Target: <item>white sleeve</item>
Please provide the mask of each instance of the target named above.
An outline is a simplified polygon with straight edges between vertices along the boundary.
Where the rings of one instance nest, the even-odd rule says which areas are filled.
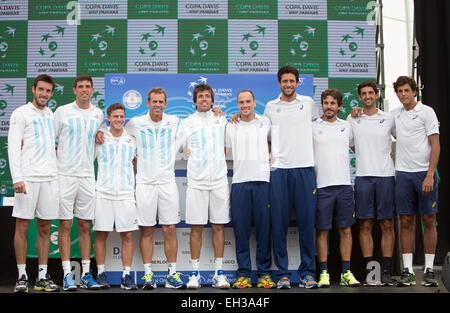
[[[321,117],[319,107],[317,106],[312,98],[310,98],[311,110],[311,120],[313,121]]]
[[[433,109],[430,108],[427,112],[426,116],[425,117],[425,129],[428,137],[434,134],[439,134],[438,120],[436,115]]]
[[[10,126],[8,136],[8,156],[11,175],[13,184],[18,182],[23,181],[21,163],[21,158],[22,142],[24,134],[25,126],[25,120],[23,116],[20,112],[16,110],[12,113],[10,121]]]
[[[57,108],[54,113],[55,131],[55,136],[56,144],[58,143],[60,134],[61,132],[62,123],[61,116],[61,109]]]

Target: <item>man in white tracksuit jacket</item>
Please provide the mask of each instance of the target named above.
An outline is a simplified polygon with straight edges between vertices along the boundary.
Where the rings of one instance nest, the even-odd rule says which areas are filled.
[[[52,77],[45,75],[41,75],[35,78],[32,88],[33,101],[26,104],[14,110],[11,116],[8,137],[8,157],[15,195],[12,216],[16,218],[16,225],[14,239],[14,245],[18,271],[19,273],[14,292],[28,292],[28,276],[26,272],[27,237],[30,221],[36,217],[38,232],[36,245],[39,265],[39,274],[34,290],[59,291],[59,287],[52,282],[47,272],[47,266],[50,242],[51,220],[58,218],[58,201],[57,192],[58,188],[55,146],[55,125],[53,113],[46,105],[52,96],[55,84]]]
[[[224,140],[225,127],[227,123],[225,116],[215,117],[211,109],[214,102],[214,94],[212,88],[204,83],[195,87],[193,93],[193,100],[196,106],[196,112],[181,122],[182,139],[183,145],[189,156],[187,167],[188,187],[186,193],[186,223],[191,225],[190,245],[191,251],[191,260],[193,268],[187,287],[193,289],[200,288],[199,263],[203,228],[209,221],[212,227],[215,264],[215,273],[212,283],[213,287],[220,288],[229,288],[230,286],[222,269],[222,263],[224,247],[224,224],[230,222],[229,190],[227,176],[227,168],[225,159]]]

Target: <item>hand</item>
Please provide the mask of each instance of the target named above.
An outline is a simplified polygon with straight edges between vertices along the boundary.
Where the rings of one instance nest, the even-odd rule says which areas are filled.
[[[103,131],[98,131],[95,138],[95,143],[101,145],[104,143],[104,135]]]
[[[362,108],[360,107],[356,107],[350,112],[352,113],[350,113],[353,118],[361,116],[362,112]]]
[[[231,119],[230,122],[233,124],[239,123],[240,121],[240,117],[241,117],[240,113],[235,113]]]
[[[214,114],[215,117],[224,116],[225,114],[220,108],[216,107],[215,107],[213,108],[212,109],[212,110]]]
[[[187,159],[189,159],[189,158],[191,154],[191,153],[190,149],[186,148],[185,153]]]
[[[429,175],[427,175],[422,184],[422,194],[426,196],[427,195],[431,192],[433,191],[434,181],[434,177]]]
[[[269,163],[271,167],[275,161],[275,159],[271,156],[273,155],[269,155]]]
[[[14,188],[14,192],[17,193],[22,193],[27,194],[25,184],[22,180],[22,182],[15,183],[13,186]]]

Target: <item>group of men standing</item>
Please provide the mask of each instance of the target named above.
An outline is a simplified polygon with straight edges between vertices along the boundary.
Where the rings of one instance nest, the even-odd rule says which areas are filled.
[[[156,223],[162,225],[168,269],[165,287],[199,289],[202,280],[199,271],[203,229],[206,224],[211,224],[215,263],[213,288],[231,288],[222,268],[224,245],[224,225],[232,220],[236,239],[237,279],[232,288],[251,288],[250,233],[254,224],[256,243],[257,288],[291,288],[291,272],[288,268],[287,234],[293,208],[296,216],[300,246],[299,286],[304,288],[329,287],[327,235],[333,226],[339,229],[340,240],[339,249],[342,261],[341,285],[360,286],[350,269],[352,240],[351,227],[357,218],[360,222],[360,240],[364,259],[368,264],[373,258],[372,227],[375,219],[379,219],[382,232],[382,275],[380,283],[365,280],[366,284],[392,285],[391,266],[395,240],[393,218],[400,214],[400,236],[404,268],[398,285],[415,285],[415,279],[412,267],[413,227],[415,214],[422,215],[424,225],[425,269],[422,284],[436,287],[433,271],[433,262],[436,243],[437,184],[435,175],[439,154],[439,131],[436,115],[431,108],[415,100],[417,87],[412,79],[401,76],[393,86],[404,107],[388,113],[376,108],[378,90],[373,82],[364,82],[357,88],[363,109],[355,109],[346,121],[336,118],[343,102],[338,89],[326,89],[321,96],[323,115],[311,98],[297,94],[299,75],[295,68],[286,65],[277,72],[281,96],[267,103],[263,116],[255,113],[255,96],[251,90],[242,90],[237,97],[238,112],[229,123],[220,110],[213,110],[214,91],[209,85],[201,84],[195,87],[192,98],[197,111],[186,119],[163,113],[168,104],[165,89],[152,88],[147,97],[148,114],[132,118],[125,127],[125,109],[121,103],[111,104],[106,111],[109,128],[103,125],[104,113],[89,103],[94,88],[90,76],[80,75],[74,83],[75,102],[60,107],[53,113],[46,105],[54,90],[54,80],[48,75],[37,76],[32,87],[33,101],[15,110],[11,117],[8,152],[15,193],[13,216],[17,218],[14,244],[19,275],[15,288],[17,292],[28,291],[28,277],[25,269],[27,244],[26,236],[31,218],[37,218],[39,274],[35,286],[36,290],[54,291],[60,290],[47,273],[50,225],[52,219],[59,219],[59,245],[64,273],[63,290],[77,290],[70,264],[70,232],[73,216],[77,217],[82,265],[81,288],[97,289],[109,287],[105,269],[106,239],[115,226],[121,237],[123,271],[121,287],[128,290],[138,288],[129,274],[133,255],[132,231],[141,229],[140,248],[145,271],[143,289],[155,289],[157,285],[152,270],[153,234]],[[187,157],[186,223],[191,226],[190,245],[192,271],[186,285],[176,270],[177,250],[176,225],[180,220],[178,189],[175,182],[174,166],[178,151],[184,151]],[[91,220],[96,234],[94,249],[98,272],[96,281],[90,273]],[[356,175],[354,191],[350,180],[349,148],[356,152]],[[230,193],[227,177],[226,156],[233,158],[233,176]],[[270,274],[272,255],[271,245],[278,276],[275,283]],[[392,134],[397,140],[395,168],[391,154]],[[94,181],[94,158],[98,161],[98,178]],[[316,282],[316,248],[320,277]]]

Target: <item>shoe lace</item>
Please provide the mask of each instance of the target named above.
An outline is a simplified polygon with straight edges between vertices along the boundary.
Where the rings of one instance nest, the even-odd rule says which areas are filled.
[[[142,277],[142,280],[146,281],[144,282],[149,282],[151,281],[153,276],[153,272],[151,272],[147,274]]]

